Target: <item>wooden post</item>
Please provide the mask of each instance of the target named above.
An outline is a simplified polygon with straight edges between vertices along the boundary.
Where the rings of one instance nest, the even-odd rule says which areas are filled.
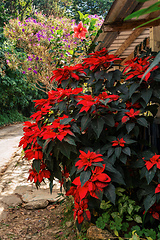
[[[158,27],[151,27],[150,32],[150,46],[153,52],[154,51],[160,51],[160,26],[156,26]]]

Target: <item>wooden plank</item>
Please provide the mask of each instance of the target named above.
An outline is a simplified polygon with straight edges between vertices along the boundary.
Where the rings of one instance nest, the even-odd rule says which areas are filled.
[[[156,27],[152,27],[150,30],[150,47],[152,50],[153,51],[158,51],[156,52],[160,51],[160,26]]]
[[[121,46],[115,53],[115,55],[116,55],[120,56],[122,52],[123,53],[125,50],[126,49],[127,49],[134,40],[144,31],[144,28],[139,28],[135,30],[134,30],[132,34],[127,38]]]
[[[133,57],[134,59],[134,50],[130,55],[121,62],[121,65],[124,66],[124,63],[127,61],[132,59]]]
[[[122,21],[118,21],[117,23],[117,21],[112,23],[108,23],[103,25],[103,31],[106,32],[110,32],[123,31],[127,31],[133,29],[138,26],[144,23],[146,23],[146,20],[146,19],[141,19],[139,20],[132,20],[124,22]],[[145,25],[144,27],[146,28],[154,26],[156,26],[160,25],[160,19],[159,19],[157,20],[156,20]],[[148,18],[147,21],[153,20],[153,18],[149,19]]]

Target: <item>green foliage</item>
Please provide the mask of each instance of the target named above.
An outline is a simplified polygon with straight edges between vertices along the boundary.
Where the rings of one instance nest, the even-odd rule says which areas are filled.
[[[133,232],[137,234],[138,237],[143,238],[150,240],[160,239],[159,238],[159,234],[158,230],[160,226],[159,224],[157,231],[153,230],[154,229],[150,229],[146,228],[148,229],[142,228],[142,229],[137,225],[132,227],[130,232],[125,234],[124,237],[127,238],[131,238],[132,236],[132,234]]]
[[[33,6],[36,10],[36,11],[40,12],[40,11],[48,17],[48,16],[53,15],[55,16],[53,17],[64,17],[62,16],[67,15],[66,9],[71,5],[71,0],[60,0],[62,1],[58,0],[33,0]]]
[[[27,118],[25,117],[15,109],[5,112],[1,113],[0,116],[0,126],[2,126],[12,123],[18,122],[22,122],[27,120]]]
[[[110,8],[113,2],[113,0],[106,0],[108,1],[102,0],[97,1],[95,0],[82,0],[84,1],[78,0],[72,0],[72,3],[70,7],[69,6],[68,14],[71,15],[72,18],[76,19],[77,23],[79,20],[78,11],[79,11],[84,14],[97,15],[102,16],[104,17]]]
[[[17,18],[17,17],[21,20],[23,20],[24,17],[29,16],[32,12],[32,0],[2,0],[2,1],[4,5],[5,10],[5,14],[7,14],[11,17],[13,18]]]
[[[141,218],[138,214],[141,208],[140,206],[136,205],[136,202],[124,194],[125,189],[121,188],[117,188],[116,191],[117,197],[115,205],[113,205],[110,201],[106,202],[103,199],[100,206],[100,208],[104,210],[104,213],[98,218],[96,222],[96,226],[102,229],[104,229],[107,225],[113,232],[117,231],[118,233],[127,232],[127,231],[129,227],[129,222],[142,223],[142,219]]]
[[[75,38],[72,30],[75,25],[75,21],[67,18],[56,18],[52,16],[47,17],[39,13],[36,13],[33,18],[24,19],[24,21],[20,22],[19,19],[11,19],[5,27],[4,32],[7,40],[4,43],[5,51],[5,57],[6,57],[8,66],[13,69],[17,69],[25,75],[28,81],[38,85],[40,82],[45,86],[44,90],[50,90],[55,87],[48,81],[52,76],[52,71],[57,68],[62,67],[66,64],[67,65],[78,63],[82,62],[82,58],[86,56],[86,53],[92,41],[92,36],[96,33],[103,21],[103,20],[97,17],[96,19],[86,17],[82,20],[89,22],[85,24],[87,24],[88,28],[91,28],[88,33],[85,40],[81,41],[81,39]],[[43,24],[45,23],[45,29]]]

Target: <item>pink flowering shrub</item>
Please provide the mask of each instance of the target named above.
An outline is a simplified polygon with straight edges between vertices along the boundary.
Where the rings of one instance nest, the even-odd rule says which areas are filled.
[[[81,39],[78,38],[78,35],[73,35],[74,29],[76,26],[75,21],[70,19],[64,18],[55,18],[51,16],[47,18],[43,15],[38,12],[34,18],[30,18],[26,19],[22,22],[18,19],[11,19],[8,25],[5,26],[4,31],[5,36],[9,40],[5,43],[8,47],[8,54],[6,54],[7,61],[8,65],[12,68],[20,69],[27,77],[28,81],[35,82],[40,82],[44,84],[49,91],[53,88],[53,84],[50,84],[49,80],[52,75],[52,71],[58,67],[62,67],[66,64],[73,64],[81,62],[81,57],[85,55],[85,51],[80,51],[81,47]],[[86,19],[87,20],[84,28],[88,33],[88,37],[86,34],[87,41],[89,45],[91,41],[90,35],[95,34],[99,28],[103,21],[98,18],[91,18],[91,16]],[[18,50],[18,54],[15,54],[15,50]],[[79,48],[80,53],[76,54]],[[93,28],[93,22],[95,26]]]

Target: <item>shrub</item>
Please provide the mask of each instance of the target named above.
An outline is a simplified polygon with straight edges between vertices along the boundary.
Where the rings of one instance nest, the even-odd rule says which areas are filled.
[[[143,81],[141,79],[144,73],[154,59],[153,53],[148,52],[126,62],[126,66],[123,72],[113,69],[114,63],[118,58],[110,53],[105,48],[100,51],[91,54],[83,60],[82,66],[79,64],[73,67],[65,67],[55,70],[51,79],[57,82],[57,89],[48,92],[48,98],[35,101],[35,106],[37,110],[31,117],[34,123],[26,122],[24,128],[24,135],[19,145],[23,145],[25,156],[28,160],[33,160],[32,167],[30,171],[29,179],[35,181],[37,188],[44,177],[49,178],[51,192],[53,186],[52,182],[55,176],[67,191],[66,196],[73,195],[75,204],[74,214],[79,230],[84,219],[90,220],[93,216],[94,210],[99,211],[102,200],[109,201],[114,204],[116,203],[116,188],[123,187],[133,201],[141,207],[141,218],[144,212],[152,218],[159,219],[159,214],[152,210],[154,204],[159,205],[160,194],[159,171],[160,156],[149,131],[155,118],[160,100],[160,87],[159,82],[160,70],[159,65],[153,68]]]
[[[91,42],[92,36],[96,34],[97,31],[100,27],[103,21],[100,18],[81,14],[81,17],[85,25],[88,29],[87,42],[84,47],[84,41],[78,38],[74,38],[73,33],[73,29],[75,25],[75,21],[70,19],[64,18],[54,18],[54,16],[46,17],[40,13],[36,13],[35,18],[28,18],[21,22],[18,18],[10,20],[8,25],[5,26],[4,31],[7,41],[5,42],[6,54],[7,62],[10,68],[17,69],[26,75],[28,81],[30,82],[39,84],[39,82],[43,83],[48,90],[52,90],[54,84],[50,84],[49,80],[52,75],[52,72],[55,68],[60,67],[66,64],[74,64],[80,62],[82,57],[85,53],[85,49],[87,49]]]

